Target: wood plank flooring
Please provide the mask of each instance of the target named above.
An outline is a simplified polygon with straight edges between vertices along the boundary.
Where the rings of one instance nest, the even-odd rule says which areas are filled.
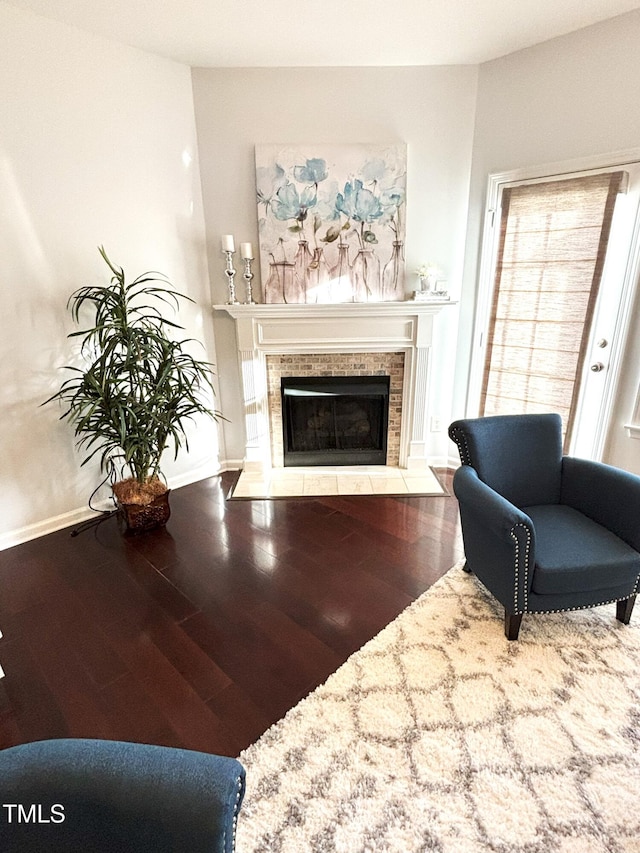
[[[124,536],[115,517],[73,538],[67,529],[0,553],[0,661],[7,675],[0,683],[0,748],[42,738],[87,737],[140,741],[235,755],[251,743],[441,576],[463,554],[455,497],[335,497],[254,501],[225,500],[239,472],[231,472],[171,492],[172,515],[166,529],[137,536]],[[439,471],[443,484],[450,490],[451,472]]]

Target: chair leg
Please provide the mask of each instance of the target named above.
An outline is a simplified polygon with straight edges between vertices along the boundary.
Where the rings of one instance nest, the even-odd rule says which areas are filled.
[[[617,601],[616,606],[616,619],[624,624],[629,624],[631,616],[635,603],[636,595],[633,595],[627,598]]]
[[[468,561],[465,561],[465,562],[462,568],[464,572],[472,574],[472,570],[469,565]]]
[[[505,611],[505,635],[508,640],[512,641],[518,639],[519,632],[521,624],[523,618],[523,614],[510,614]]]

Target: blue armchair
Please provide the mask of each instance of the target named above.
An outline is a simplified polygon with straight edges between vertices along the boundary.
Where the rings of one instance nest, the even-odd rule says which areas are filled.
[[[244,794],[245,770],[236,759],[186,750],[142,744],[80,739],[61,739],[29,743],[0,751],[0,850],[4,853],[170,853],[230,853],[234,850],[236,821]]]
[[[462,464],[454,476],[454,491],[459,503],[466,560],[465,570],[474,573],[505,609],[505,635],[516,641],[524,614],[573,610],[617,602],[616,619],[627,625],[630,619],[640,578],[640,477],[601,463],[562,455],[561,418],[555,414],[497,416],[459,420],[449,426],[449,435],[458,447]]]

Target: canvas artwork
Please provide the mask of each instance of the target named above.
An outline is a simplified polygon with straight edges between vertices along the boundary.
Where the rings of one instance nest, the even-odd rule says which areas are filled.
[[[256,175],[261,271],[264,299],[268,303],[321,303],[395,301],[404,299],[404,259],[406,184],[406,145],[272,145],[256,145]]]

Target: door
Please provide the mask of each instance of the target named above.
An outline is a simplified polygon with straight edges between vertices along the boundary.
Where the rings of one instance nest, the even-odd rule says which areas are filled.
[[[600,459],[611,405],[620,340],[625,328],[623,305],[629,306],[632,281],[629,262],[636,239],[640,171],[636,163],[618,167],[518,181],[501,181],[496,186],[496,204],[485,235],[480,291],[471,388],[476,390],[475,414],[487,415],[557,410],[562,415],[566,452]]]
[[[631,163],[624,166],[627,177],[626,190],[617,195],[602,277],[600,291],[586,345],[581,392],[575,404],[575,425],[569,450],[574,455],[598,460],[602,458],[617,385],[639,272],[638,265],[640,249],[640,164]]]

